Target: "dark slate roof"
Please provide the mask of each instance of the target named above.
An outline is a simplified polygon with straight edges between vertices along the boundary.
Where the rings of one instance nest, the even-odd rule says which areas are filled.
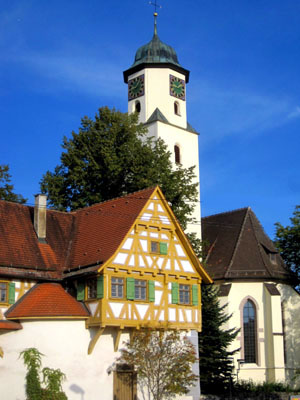
[[[158,121],[166,123],[169,123],[167,119],[159,109],[160,108],[156,108],[155,110],[149,118],[146,123],[152,123]]]
[[[232,285],[230,284],[223,284],[219,286],[219,290],[218,295],[220,297],[227,297],[229,295],[231,288]]]
[[[202,218],[202,225],[203,239],[209,243],[209,248],[206,260],[206,267],[207,271],[214,281],[251,280],[268,280],[283,281],[290,280],[290,276],[284,264],[273,243],[264,231],[260,223],[252,210],[249,207],[228,212],[226,212]],[[270,257],[270,253],[276,254],[276,263],[272,262]]]
[[[60,280],[67,273],[73,270],[81,271],[83,267],[87,268],[98,269],[100,264],[106,261],[113,255],[156,188],[150,188],[88,207],[71,213],[47,210],[47,232],[46,243],[40,243],[34,230],[33,217],[34,211],[33,207],[11,202],[0,201],[0,276],[20,277],[42,280]]]
[[[279,296],[281,295],[275,284],[267,283],[264,284],[264,285],[269,293],[270,293],[271,296]]]
[[[170,124],[166,117],[164,115],[158,108],[157,107],[148,119],[146,123],[146,125],[149,124],[159,121],[173,126],[177,126],[176,125]],[[194,133],[198,135],[198,133],[187,121],[187,125],[186,130],[190,132]],[[183,127],[182,129],[184,129]]]

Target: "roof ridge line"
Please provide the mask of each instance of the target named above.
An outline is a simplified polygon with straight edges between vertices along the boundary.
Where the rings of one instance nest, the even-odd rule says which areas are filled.
[[[226,272],[224,276],[227,277],[230,270],[233,264],[233,261],[236,255],[237,250],[240,243],[242,234],[244,230],[245,225],[247,216],[248,216],[249,210],[251,210],[250,206],[243,209],[245,209],[247,210],[245,214],[244,218],[239,234],[238,239],[236,242],[235,247],[233,251],[230,263]]]
[[[159,185],[155,185],[144,189],[141,189],[137,191],[125,194],[121,196],[110,199],[105,200],[101,202],[95,203],[89,206],[83,207],[70,212],[70,214],[75,214],[80,211],[89,209],[93,207],[108,203],[113,201],[128,197],[131,197],[136,194],[145,191],[150,190],[154,191]]]
[[[261,248],[263,245],[259,240],[257,236],[257,229],[255,229],[251,216],[250,214],[250,221],[254,234],[260,257],[264,266],[269,274],[269,278],[272,278],[272,274],[273,275],[266,263],[265,264],[264,258],[262,255],[262,250]],[[263,227],[258,219],[254,213],[253,213],[264,235],[266,235],[264,231]]]
[[[229,214],[248,209],[252,210],[250,206],[245,206],[247,207],[243,207],[236,209],[228,211],[226,211],[222,212],[209,215],[205,217],[200,218],[203,219],[204,219],[220,215]]]

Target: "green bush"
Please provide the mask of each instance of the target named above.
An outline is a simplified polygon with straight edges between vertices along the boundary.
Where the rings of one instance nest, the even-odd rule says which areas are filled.
[[[41,371],[43,376],[43,382],[41,383],[40,376],[40,372],[42,364],[41,361],[43,354],[39,352],[36,348],[28,348],[21,352],[20,354],[27,369],[26,379],[26,400],[67,400],[67,397],[62,390],[62,383],[66,378],[65,374],[58,369],[53,369],[46,367]],[[46,386],[42,388],[42,383]]]

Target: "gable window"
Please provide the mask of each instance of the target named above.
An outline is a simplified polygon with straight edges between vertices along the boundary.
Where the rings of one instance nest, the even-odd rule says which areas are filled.
[[[92,299],[97,298],[97,280],[96,278],[93,278],[88,280],[87,281],[86,285],[87,289],[87,297],[88,299]]]
[[[6,282],[0,281],[0,303],[5,304],[14,304],[15,302],[15,283],[13,282]]]
[[[191,303],[190,298],[190,285],[179,284],[179,303],[182,304],[189,304]]]
[[[167,255],[168,251],[168,248],[167,243],[155,241],[151,241],[151,245],[150,249],[151,253],[159,254],[163,255]]]
[[[148,281],[135,279],[135,299],[138,300],[146,300],[147,298],[147,282]]]
[[[8,297],[8,284],[4,282],[0,282],[0,303],[7,303]]]
[[[257,342],[256,333],[256,311],[254,303],[250,300],[248,300],[245,305],[243,309],[243,328],[244,350],[244,357],[245,363],[256,363],[257,358],[256,355],[257,354],[256,349],[256,340]]]
[[[271,253],[270,251],[269,256],[269,258],[272,264],[277,264],[276,253]]]
[[[198,306],[198,285],[196,284],[191,285],[187,284],[180,284],[176,282],[172,282],[171,294],[171,298],[172,304],[190,305],[197,306]]]
[[[124,297],[124,279],[122,278],[111,277],[111,297],[114,298],[119,298],[119,299]]]
[[[175,162],[176,164],[180,164],[181,163],[180,150],[179,146],[177,145],[175,145],[174,148],[175,158]]]

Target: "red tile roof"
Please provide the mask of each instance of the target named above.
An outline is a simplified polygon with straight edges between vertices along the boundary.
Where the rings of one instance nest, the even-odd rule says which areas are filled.
[[[119,198],[111,200],[69,213],[50,210],[47,210],[47,229],[46,244],[39,242],[33,226],[33,217],[34,211],[33,207],[5,201],[0,201],[0,275],[37,279],[61,279],[64,272],[81,267],[93,266],[97,269],[100,264],[108,260],[114,253],[132,226],[156,188],[150,188]]]
[[[252,210],[249,207],[228,212],[218,214],[202,218],[202,228],[203,240],[208,241],[210,248],[206,260],[206,270],[214,281],[223,280],[245,279],[276,280],[285,281],[290,280],[290,275],[285,266],[273,243],[264,231],[260,223]],[[271,253],[276,254],[276,263],[272,263],[269,254]]]
[[[89,312],[83,304],[79,302],[66,292],[60,284],[56,283],[43,283],[36,285],[32,288],[13,305],[9,309],[5,314],[6,319],[42,318],[55,318],[72,317],[76,318],[80,317],[85,318],[90,316]]]
[[[22,329],[22,325],[19,323],[13,321],[1,320],[0,321],[0,331],[9,330],[18,330]]]

